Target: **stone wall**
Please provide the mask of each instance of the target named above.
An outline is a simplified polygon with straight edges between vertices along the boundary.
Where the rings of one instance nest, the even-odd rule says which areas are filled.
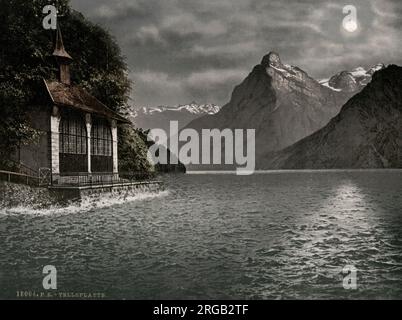
[[[27,207],[35,209],[44,209],[56,205],[66,205],[72,202],[79,202],[86,197],[91,197],[102,196],[102,194],[113,194],[124,199],[126,196],[138,194],[146,192],[159,192],[164,188],[160,182],[142,182],[104,187],[72,188],[52,188],[34,187],[6,182],[0,181],[0,208],[21,207]]]
[[[45,208],[54,204],[54,198],[51,194],[47,188],[32,187],[27,185],[17,184],[0,181],[0,208],[19,207],[27,207],[36,209]]]

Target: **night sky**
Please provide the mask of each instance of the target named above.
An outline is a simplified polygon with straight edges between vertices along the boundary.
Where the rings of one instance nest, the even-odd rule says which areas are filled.
[[[71,0],[73,8],[85,14],[87,18],[109,30],[119,43],[130,69],[130,78],[134,81],[133,102],[134,106],[178,105],[190,102],[224,104],[229,100],[233,87],[241,82],[266,53],[273,50],[280,54],[282,62],[298,66],[317,79],[327,78],[337,72],[359,66],[367,67],[382,62],[402,65],[402,0],[361,0],[339,1],[285,0],[77,0]],[[354,32],[347,32],[342,26],[344,15],[341,9],[349,3],[357,8],[358,29]]]

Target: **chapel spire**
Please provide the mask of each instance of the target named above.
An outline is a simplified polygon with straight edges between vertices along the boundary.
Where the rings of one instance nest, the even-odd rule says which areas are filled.
[[[57,27],[56,37],[55,50],[54,48],[53,56],[55,57],[59,67],[59,79],[58,79],[61,83],[69,85],[71,84],[70,71],[70,66],[68,66],[72,63],[73,59],[67,52],[65,49],[61,31],[59,23]]]

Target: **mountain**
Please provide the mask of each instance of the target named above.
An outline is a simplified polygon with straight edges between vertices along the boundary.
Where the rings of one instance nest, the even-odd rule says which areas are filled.
[[[338,115],[329,122],[325,127],[308,137],[280,152],[266,154],[263,168],[276,169],[312,169],[347,168],[402,168],[402,67],[392,65],[375,73],[370,83],[359,93],[347,102]]]
[[[343,104],[356,93],[360,90],[335,90],[318,82],[300,68],[282,63],[278,53],[270,52],[252,71],[243,82],[234,89],[230,102],[223,107],[217,114],[203,116],[191,122],[187,127],[195,129],[199,131],[203,129],[222,129],[226,128],[235,129],[256,129],[256,160],[258,165],[263,156],[268,152],[280,150],[291,145],[325,126],[331,118],[338,114]]]
[[[321,80],[319,83],[335,91],[354,92],[359,91],[365,87],[371,80],[374,73],[385,68],[385,64],[377,64],[377,65],[367,70],[362,67],[358,67],[350,71],[343,71],[339,73],[328,79]]]
[[[169,132],[169,127],[170,121],[179,121],[179,129],[185,126],[191,121],[204,115],[208,115],[215,114],[220,111],[220,107],[213,104],[204,104],[200,105],[195,102],[185,105],[181,105],[173,107],[168,106],[150,107],[143,107],[136,110],[132,110],[129,116],[136,126],[146,130],[149,129],[163,129],[167,132]]]

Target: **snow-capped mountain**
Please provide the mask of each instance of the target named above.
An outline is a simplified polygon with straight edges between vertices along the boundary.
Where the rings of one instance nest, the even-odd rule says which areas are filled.
[[[344,105],[340,113],[329,122],[325,127],[293,145],[276,153],[267,154],[262,166],[263,169],[326,169],[349,168],[402,168],[402,140],[400,135],[402,124],[402,67],[392,65],[385,68],[379,68],[370,83]]]
[[[170,106],[146,107],[142,107],[138,110],[133,112],[134,118],[142,114],[145,115],[153,115],[158,113],[162,113],[167,111],[176,112],[187,112],[196,115],[215,114],[220,111],[220,107],[216,105],[212,104],[202,104],[200,105],[193,101],[192,103],[184,105],[180,105],[172,107]]]
[[[220,111],[221,107],[214,104],[202,104],[200,105],[193,101],[192,103],[183,105],[173,106],[143,107],[131,111],[129,116],[136,126],[145,129],[163,129],[166,131],[169,129],[170,121],[179,121],[179,128],[183,127],[193,120],[205,115],[214,115]]]
[[[386,66],[383,64],[378,64],[367,70],[362,67],[358,67],[350,71],[344,71],[340,72],[332,77],[327,79],[319,80],[320,84],[333,90],[339,92],[343,91],[346,92],[354,92],[359,91],[365,87],[372,79],[372,75],[377,71],[384,69]]]
[[[311,134],[326,125],[339,111],[342,105],[352,96],[348,93],[336,92],[322,85],[298,67],[282,63],[279,54],[271,52],[264,56],[260,64],[256,65],[246,79],[234,89],[230,102],[224,106],[220,112],[214,115],[206,115],[191,122],[188,127],[197,130],[219,128],[252,129],[256,129],[256,155],[258,163],[258,156],[269,151],[276,151],[286,147]]]
[[[338,114],[341,108],[350,98],[361,90],[378,67],[366,71],[362,68],[358,68],[350,72],[341,73],[327,80],[328,85],[318,82],[306,72],[298,67],[282,63],[279,54],[270,51],[262,60],[260,64],[256,65],[244,81],[235,87],[230,101],[216,115],[206,115],[191,122],[187,127],[192,128],[200,132],[204,129],[224,129],[228,128],[239,129],[256,129],[256,167],[263,167],[267,153],[278,151],[291,145],[324,127],[334,117]],[[199,169],[195,166],[191,170]],[[347,87],[351,84],[356,85]]]

